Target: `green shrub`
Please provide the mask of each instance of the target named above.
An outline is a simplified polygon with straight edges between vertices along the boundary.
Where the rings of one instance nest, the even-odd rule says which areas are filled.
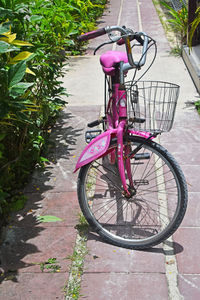
[[[102,13],[106,0],[15,0],[0,0],[0,46],[0,170],[0,213],[5,213],[23,205],[24,197],[19,194],[20,188],[24,186],[29,174],[37,163],[42,166],[46,160],[43,155],[49,132],[64,105],[67,94],[63,87],[61,79],[64,75],[63,67],[66,63],[64,53],[76,54],[81,52],[80,45],[76,41],[77,35],[95,29],[95,20]]]
[[[162,5],[167,8],[169,15],[173,18],[171,18],[167,20],[172,27],[177,36],[181,43],[181,45],[186,43],[188,26],[188,10],[186,5],[183,0],[180,0],[181,4],[182,4],[182,8],[179,10],[178,11],[174,9],[169,5],[166,2],[162,1],[161,2]]]
[[[21,159],[24,145],[24,141],[27,128],[32,122],[30,117],[32,113],[38,110],[37,106],[28,98],[28,94],[31,92],[29,88],[33,86],[34,82],[28,80],[27,72],[34,74],[27,66],[27,65],[34,54],[28,51],[21,51],[21,47],[32,47],[30,43],[19,40],[16,39],[16,34],[12,33],[10,22],[5,22],[0,25],[0,91],[1,89],[0,98],[0,174],[0,214],[8,205],[6,199],[17,180],[16,179],[20,170],[13,170],[15,164],[17,164]]]

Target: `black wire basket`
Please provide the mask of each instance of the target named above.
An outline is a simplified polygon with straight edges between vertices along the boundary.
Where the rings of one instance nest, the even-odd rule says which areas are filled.
[[[126,82],[126,89],[128,101],[127,109],[130,127],[137,131],[156,132],[160,133],[169,131],[172,127],[180,88],[178,85],[172,83],[159,81],[140,81],[136,82]]]

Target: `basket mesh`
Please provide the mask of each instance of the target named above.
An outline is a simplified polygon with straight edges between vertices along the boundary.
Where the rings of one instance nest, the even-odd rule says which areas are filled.
[[[170,131],[173,124],[174,116],[179,93],[179,86],[171,83],[158,81],[140,81],[136,83],[132,82],[126,82],[126,88],[128,100],[128,117],[130,122],[131,122],[130,126],[136,130],[140,131],[157,132],[163,132]],[[140,118],[145,119],[145,123],[136,123],[132,121],[136,118]]]

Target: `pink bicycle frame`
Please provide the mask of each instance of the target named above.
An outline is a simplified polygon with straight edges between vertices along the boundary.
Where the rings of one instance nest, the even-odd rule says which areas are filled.
[[[146,138],[150,138],[150,133],[146,132],[141,132],[131,130],[127,130],[127,103],[126,94],[125,90],[120,90],[120,84],[116,83],[114,89],[114,93],[109,100],[107,112],[107,122],[108,128],[106,131],[99,135],[90,142],[82,152],[76,165],[75,172],[81,167],[103,156],[110,154],[110,163],[113,164],[116,158],[115,149],[109,149],[111,138],[117,137],[117,157],[119,173],[120,175],[123,188],[127,196],[130,195],[126,181],[125,172],[126,167],[127,174],[129,181],[130,187],[133,187],[133,181],[131,171],[130,163],[130,159],[126,159],[125,167],[124,164],[124,155],[127,156],[130,151],[129,145],[124,145],[123,140],[125,129],[127,134],[140,136]],[[110,108],[112,112],[112,117],[109,112]]]
[[[115,149],[109,149],[111,138],[117,137],[117,159],[119,172],[124,190],[126,195],[130,197],[130,195],[126,181],[125,170],[126,169],[130,187],[133,187],[133,182],[131,173],[130,158],[127,158],[130,152],[130,145],[124,145],[123,141],[124,133],[132,135],[138,135],[148,139],[152,134],[145,132],[136,132],[127,129],[127,101],[125,88],[121,88],[124,82],[124,74],[128,72],[128,70],[135,68],[139,68],[145,64],[149,38],[145,33],[141,33],[133,37],[142,45],[143,45],[141,58],[137,63],[133,59],[129,36],[124,27],[116,26],[109,26],[102,29],[92,32],[87,33],[79,37],[79,40],[88,40],[107,33],[111,33],[112,31],[116,31],[120,32],[121,36],[127,36],[122,42],[121,38],[119,44],[125,43],[127,57],[123,55],[115,55],[111,65],[108,63],[111,56],[106,56],[101,64],[106,68],[111,69],[112,73],[106,73],[113,77],[114,81],[114,94],[110,97],[106,114],[107,130],[93,139],[91,141],[82,152],[76,166],[75,171],[81,167],[105,155],[110,154],[110,162],[111,164],[115,163],[116,157]],[[126,161],[124,165],[124,155],[126,157]],[[140,38],[142,34],[143,39]]]

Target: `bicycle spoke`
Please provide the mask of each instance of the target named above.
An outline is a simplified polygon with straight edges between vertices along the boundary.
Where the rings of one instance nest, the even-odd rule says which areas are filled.
[[[116,165],[109,165],[109,161],[106,161],[107,157],[101,158],[93,163],[88,170],[85,186],[88,193],[88,206],[91,214],[101,228],[113,237],[117,237],[123,240],[133,241],[146,240],[153,238],[161,233],[165,228],[166,230],[173,220],[177,209],[179,198],[179,191],[177,185],[177,180],[169,166],[169,163],[155,150],[147,144],[138,152],[141,156],[141,160],[139,155],[137,161],[134,157],[130,159],[131,169],[131,174],[134,187],[130,186],[129,181],[128,174],[125,174],[130,196],[125,196],[122,185],[120,176]],[[130,148],[130,152],[138,145],[134,146]],[[145,155],[147,152],[149,156]]]

